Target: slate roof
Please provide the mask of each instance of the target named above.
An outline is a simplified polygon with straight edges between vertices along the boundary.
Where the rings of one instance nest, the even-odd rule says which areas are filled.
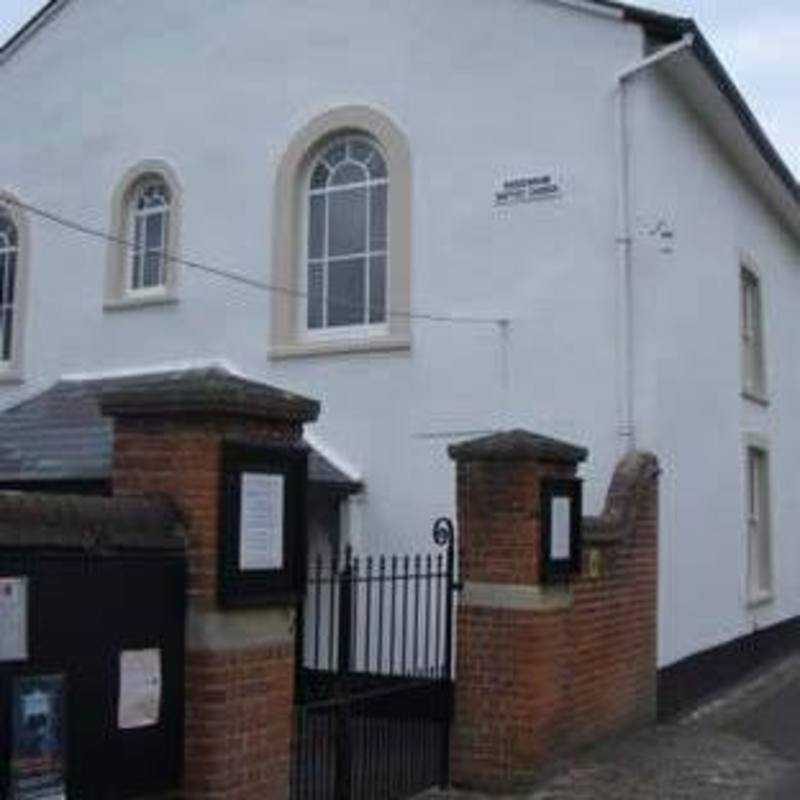
[[[231,409],[253,414],[282,413],[290,420],[319,409],[315,402],[268,386],[243,379],[219,368],[175,371],[128,377],[60,381],[49,389],[5,411],[0,414],[0,484],[90,481],[110,480],[113,442],[113,424],[100,407],[124,413],[160,413],[166,409],[185,411]],[[349,493],[360,491],[362,486],[312,448],[309,455],[309,478],[312,483]]]

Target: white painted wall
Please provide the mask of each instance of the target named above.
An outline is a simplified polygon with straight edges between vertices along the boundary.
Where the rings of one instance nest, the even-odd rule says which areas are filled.
[[[796,413],[800,392],[796,355],[800,350],[800,330],[796,321],[800,295],[800,247],[745,181],[692,111],[664,79],[651,73],[636,79],[631,86],[632,152],[631,180],[636,214],[634,245],[635,278],[637,401],[640,445],[659,453],[662,461],[659,652],[664,663],[800,613],[800,545],[796,533],[800,512],[800,429]],[[764,434],[770,441],[775,601],[757,610],[746,607],[745,434]],[[756,261],[762,285],[769,405],[766,409],[741,397],[739,273],[743,253]],[[665,242],[650,233],[661,220],[674,232],[672,252],[661,252]]]
[[[367,481],[362,532],[372,551],[409,552],[428,546],[433,518],[454,511],[454,471],[445,454],[454,432],[521,426],[587,445],[587,511],[598,512],[617,455],[614,341],[615,247],[614,93],[616,75],[642,56],[639,28],[537,0],[407,0],[401,4],[359,0],[333,4],[319,0],[203,0],[165,4],[156,0],[76,0],[0,70],[0,104],[15,111],[0,144],[0,185],[31,202],[104,229],[109,226],[112,188],[130,166],[146,158],[168,159],[184,184],[182,254],[263,279],[268,279],[274,178],[278,161],[291,136],[312,117],[336,104],[368,104],[392,116],[410,140],[413,171],[412,307],[416,311],[510,318],[507,353],[498,327],[413,322],[411,353],[334,356],[278,362],[266,358],[269,298],[251,289],[185,270],[177,306],[109,313],[102,310],[106,246],[33,218],[25,385],[0,388],[3,406],[46,387],[64,373],[146,367],[192,359],[225,359],[247,374],[322,399],[325,408],[315,433],[349,460]],[[680,252],[670,259],[648,254],[644,238],[635,248],[639,325],[639,411],[643,442],[665,460],[660,660],[663,664],[740,632],[747,622],[740,603],[743,542],[739,432],[743,424],[738,392],[737,246],[748,247],[771,271],[770,294],[794,283],[789,245],[665,90],[636,97],[635,208],[645,216],[669,210],[678,227]],[[564,189],[558,200],[496,211],[491,202],[503,179],[554,170]],[[735,219],[725,228],[704,227],[691,181],[712,182],[716,214],[730,206]],[[799,613],[800,591],[791,560],[782,567],[777,617]],[[775,486],[782,486],[780,520],[797,518],[790,475],[774,462]],[[680,179],[662,152],[676,136],[691,173]],[[786,391],[770,413],[788,406],[793,367],[774,380]],[[786,329],[770,377],[794,336]],[[742,243],[729,241],[732,230],[751,232]],[[701,433],[715,446],[697,447]],[[788,298],[773,313],[786,313]]]

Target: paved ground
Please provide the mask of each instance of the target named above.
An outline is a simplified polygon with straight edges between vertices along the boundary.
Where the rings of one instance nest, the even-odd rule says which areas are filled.
[[[690,716],[671,724],[657,726],[627,738],[596,747],[571,760],[555,765],[552,776],[523,796],[527,800],[732,800],[800,800],[800,657],[793,657],[767,670],[750,682],[727,693],[720,699],[703,707]],[[480,800],[482,796],[459,793],[431,794],[430,798]]]

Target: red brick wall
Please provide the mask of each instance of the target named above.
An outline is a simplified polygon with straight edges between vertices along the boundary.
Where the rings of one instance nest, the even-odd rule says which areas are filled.
[[[453,782],[473,788],[505,790],[529,784],[550,757],[655,718],[657,522],[657,480],[647,472],[639,492],[629,491],[626,496],[632,505],[630,526],[611,525],[609,533],[622,537],[614,544],[585,548],[583,574],[570,582],[571,607],[558,610],[522,610],[458,605],[456,711],[453,748]],[[564,469],[516,461],[459,463],[458,488],[462,581],[535,586],[538,582],[539,522],[538,480],[545,474],[564,474]],[[601,577],[590,576],[591,549]]]
[[[186,796],[220,800],[285,800],[289,781],[289,760],[293,706],[294,652],[292,644],[221,653],[202,652],[188,654],[186,734],[186,755],[188,764],[202,764],[202,769],[188,769],[184,786]]]
[[[123,418],[116,420],[113,465],[114,494],[164,493],[172,497],[183,515],[187,527],[189,574],[188,581],[190,598],[213,607],[216,594],[218,516],[221,447],[225,437],[237,437],[253,443],[296,442],[301,436],[301,426],[281,423],[246,423],[222,420],[204,422],[175,420]]]
[[[192,799],[283,800],[287,797],[291,726],[293,717],[294,642],[274,646],[250,645],[217,651],[188,648],[186,666],[186,704],[184,797]],[[116,419],[113,477],[115,495],[159,493],[169,495],[178,506],[186,527],[188,559],[188,589],[190,606],[196,614],[216,609],[219,493],[222,444],[227,437],[255,443],[294,442],[301,437],[301,426],[287,423],[250,423],[232,420],[127,418]]]
[[[533,514],[539,507],[539,488],[542,477],[571,477],[575,472],[570,467],[556,464],[540,464],[530,461],[510,462],[471,461],[458,463],[457,493],[459,528],[459,567],[461,575],[477,582],[531,585],[539,581],[539,550],[532,547],[532,527],[537,524]]]

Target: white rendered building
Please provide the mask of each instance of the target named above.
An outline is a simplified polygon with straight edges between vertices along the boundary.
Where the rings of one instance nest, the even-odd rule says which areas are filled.
[[[101,376],[211,362],[321,400],[324,414],[310,436],[317,449],[364,491],[344,501],[344,534],[362,552],[413,552],[428,547],[431,521],[454,510],[454,472],[445,450],[453,440],[517,426],[585,445],[592,455],[583,470],[586,512],[599,511],[615,462],[631,446],[654,451],[662,462],[659,659],[661,667],[800,616],[799,491],[800,325],[800,190],[692,21],[589,0],[343,0],[183,0],[54,0],[0,52],[0,104],[5,111],[0,149],[1,407],[8,409],[69,376]]]

